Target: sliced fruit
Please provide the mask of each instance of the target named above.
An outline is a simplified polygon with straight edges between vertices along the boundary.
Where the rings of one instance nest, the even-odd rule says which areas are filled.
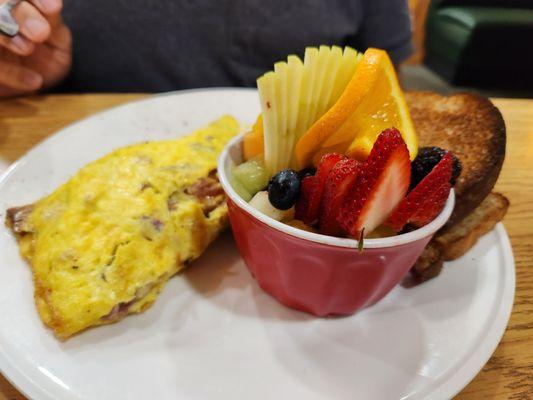
[[[270,173],[275,172],[277,163],[276,157],[278,152],[278,136],[277,115],[279,108],[276,98],[276,85],[275,83],[276,75],[271,71],[258,78],[257,83],[262,111],[264,138],[265,150],[264,155],[265,163]]]
[[[295,157],[298,168],[311,165],[314,155],[322,149],[337,146],[343,146],[347,156],[361,160],[365,160],[371,150],[375,139],[382,130],[394,126],[399,128],[408,147],[411,158],[416,157],[418,142],[405,100],[397,79],[394,68],[386,52],[378,49],[370,48],[365,53],[349,82],[336,102],[321,118],[316,121],[298,141],[295,148]]]
[[[451,187],[450,180],[452,173],[453,158],[451,153],[447,152],[438,163],[407,196],[398,206],[387,221],[387,225],[399,232],[408,223],[416,227],[420,227],[428,223],[435,218],[444,206]]]
[[[260,114],[257,119],[253,126],[251,131],[246,134],[243,139],[243,156],[245,161],[257,156],[263,154],[264,150],[264,146],[263,125],[262,115]]]
[[[409,187],[410,175],[410,162],[408,149],[398,130],[394,129],[387,129],[379,135],[367,159],[358,175],[355,183],[343,202],[338,219],[340,226],[352,237],[359,238],[364,231],[364,236],[369,234],[378,226],[384,222],[403,199]]]
[[[315,193],[318,189],[318,180],[315,175],[305,177],[301,182],[300,195],[298,200],[295,205],[295,218],[302,221],[308,225],[312,225],[316,220],[317,216],[310,216],[309,212],[311,201],[316,198]]]
[[[419,184],[426,175],[430,173],[432,170],[440,161],[447,152],[447,151],[441,148],[435,146],[433,147],[423,147],[419,149],[417,157],[413,160],[412,165],[411,181],[410,190]],[[462,169],[462,166],[458,158],[452,153],[453,162],[452,165],[452,175],[450,181],[451,185],[454,185],[460,174]]]
[[[318,219],[322,197],[328,176],[330,172],[337,163],[345,158],[343,155],[332,153],[324,156],[319,164],[315,175],[304,178],[301,185],[300,197],[296,205],[296,218],[301,220],[307,224],[312,225],[316,223]]]
[[[427,224],[433,220],[443,209],[451,189],[451,185],[448,180],[439,188],[435,191],[433,195],[428,198],[424,203],[409,219],[409,223],[417,227],[421,227]]]
[[[233,173],[235,179],[239,181],[246,190],[253,195],[259,191],[265,189],[268,183],[268,175],[262,157],[258,156],[250,160],[235,167]]]
[[[317,230],[314,228],[310,226],[305,224],[303,221],[297,219],[293,219],[286,222],[289,225],[302,230],[310,232],[317,233]]]
[[[287,77],[288,73],[288,67],[286,62],[277,62],[274,66],[274,72],[276,76],[275,83],[276,96],[275,103],[279,105],[276,115],[277,119],[277,147],[278,151],[275,154],[276,163],[272,174],[283,168],[290,160],[290,154],[287,145],[287,140],[289,133],[287,129],[287,109],[288,81]]]
[[[342,234],[342,230],[337,220],[340,213],[340,209],[342,204],[355,181],[358,175],[361,163],[353,159],[345,159],[337,162],[329,174],[326,182],[322,199],[319,220],[319,229],[321,233],[329,235],[338,235]]]
[[[310,121],[310,111],[316,99],[314,92],[314,89],[316,85],[317,75],[317,64],[319,51],[317,48],[309,47],[305,49],[304,62],[304,68],[302,80],[301,92],[299,102],[299,113],[297,130],[300,132],[305,132],[306,128],[311,125],[313,121]]]
[[[264,153],[265,163],[271,175],[294,164],[294,146],[297,141],[322,114],[334,104],[343,91],[339,89],[345,87],[361,58],[355,50],[345,47],[344,54],[339,47],[322,46],[318,49],[310,47],[306,49],[303,63],[298,57],[292,55],[288,57],[287,62],[279,62],[275,64],[274,71],[267,72],[257,80],[263,119]],[[261,130],[254,128],[253,134],[248,134],[245,140],[246,155],[255,155],[260,142],[256,134]]]
[[[293,154],[293,150],[299,133],[297,129],[299,116],[299,105],[302,82],[304,70],[304,65],[298,56],[290,55],[287,60],[288,68],[288,85],[287,110],[286,108],[288,134],[286,137],[286,147],[284,150],[282,164],[284,168],[289,166],[291,162]]]
[[[345,47],[343,52],[340,66],[336,77],[335,78],[334,86],[332,92],[330,102],[334,99],[333,103],[338,100],[346,88],[347,85],[350,81],[359,63],[363,57],[363,53],[358,52],[352,48],[348,47]]]
[[[267,191],[260,191],[250,200],[249,204],[256,209],[266,215],[278,221],[286,220],[290,220],[294,218],[294,208],[287,210],[280,210],[276,208],[271,204],[269,200]]]
[[[335,84],[335,81],[339,73],[339,70],[342,64],[342,58],[343,52],[341,48],[337,46],[332,46],[331,49],[326,46],[320,46],[320,53],[325,49],[329,50],[328,60],[323,73],[323,81],[320,90],[320,92],[317,96],[318,99],[316,111],[313,118],[315,121],[327,111],[328,106],[330,106],[331,98]],[[349,64],[356,66],[353,61]]]
[[[380,225],[373,231],[366,236],[366,238],[381,238],[394,236],[398,235],[396,231],[390,227],[385,225]]]

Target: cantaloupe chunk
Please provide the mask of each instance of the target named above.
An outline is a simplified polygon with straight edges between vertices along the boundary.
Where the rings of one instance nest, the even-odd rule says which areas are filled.
[[[257,119],[252,128],[243,138],[243,156],[245,161],[264,153],[264,147],[263,124],[262,115],[260,114]]]

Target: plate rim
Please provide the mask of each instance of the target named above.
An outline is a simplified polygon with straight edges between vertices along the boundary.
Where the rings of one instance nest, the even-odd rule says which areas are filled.
[[[513,309],[516,283],[516,267],[509,237],[502,222],[499,222],[493,230],[497,236],[498,248],[502,258],[502,267],[506,269],[501,302],[497,305],[498,310],[478,347],[468,357],[455,373],[442,382],[429,393],[422,394],[423,398],[440,399],[447,399],[456,395],[463,389],[476,377],[495,351],[505,333]],[[254,88],[215,87],[213,88],[198,88],[160,93],[119,104],[92,114],[66,125],[35,145],[9,166],[0,176],[0,186],[2,186],[15,170],[43,146],[48,145],[70,129],[87,121],[129,106],[133,104],[152,101],[162,97],[200,93],[209,93],[225,91],[245,93],[256,92]],[[0,342],[0,372],[4,378],[25,396],[34,399],[57,400],[58,398],[24,372],[3,350],[2,344]],[[80,398],[76,393],[70,392],[75,397],[64,397],[64,399]]]
[[[498,243],[503,261],[502,268],[509,269],[504,275],[506,279],[502,289],[502,299],[498,305],[498,309],[489,327],[486,331],[487,333],[474,351],[468,357],[455,373],[449,378],[440,383],[432,392],[427,394],[425,398],[430,399],[451,399],[462,391],[480,372],[492,356],[497,348],[507,329],[507,326],[513,309],[516,285],[516,267],[509,237],[502,222],[498,222],[494,228],[487,233],[494,232],[498,237]]]

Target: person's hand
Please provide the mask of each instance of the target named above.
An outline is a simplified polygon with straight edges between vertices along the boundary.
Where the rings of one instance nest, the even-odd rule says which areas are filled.
[[[63,22],[61,16],[63,0],[33,0],[21,2],[12,13],[20,27],[19,34],[12,38],[0,34],[0,97],[7,97],[28,94],[44,88],[51,87],[57,84],[66,77],[70,69],[72,59],[71,32]],[[0,0],[1,4],[6,0]]]

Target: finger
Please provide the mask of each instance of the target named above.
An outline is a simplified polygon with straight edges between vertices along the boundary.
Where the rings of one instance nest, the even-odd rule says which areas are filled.
[[[60,13],[63,6],[63,0],[30,0],[37,8],[40,11],[46,16],[56,16]]]
[[[1,46],[9,50],[15,54],[22,56],[28,56],[33,52],[35,47],[33,43],[27,39],[20,35],[18,35],[12,38],[8,37],[4,35],[0,35],[0,46]]]
[[[71,55],[72,41],[72,37],[71,32],[66,25],[62,24],[52,31],[52,33],[47,41],[47,45],[61,50]]]
[[[28,2],[24,1],[17,6],[13,11],[13,15],[20,27],[20,33],[28,39],[36,43],[42,43],[48,38],[51,32],[51,28],[50,24],[37,8]]]
[[[64,79],[70,70],[71,64],[71,53],[47,45],[37,46],[33,55],[30,59],[26,60],[25,66],[42,74],[44,79],[42,88],[54,86]]]
[[[11,88],[7,86],[0,84],[0,98],[7,98],[19,96],[23,94],[27,93],[27,91],[23,91]]]
[[[4,61],[0,61],[0,84],[3,84],[11,88],[27,91],[31,91],[39,89],[43,83],[43,79],[41,75],[29,69],[17,64],[8,63]]]

